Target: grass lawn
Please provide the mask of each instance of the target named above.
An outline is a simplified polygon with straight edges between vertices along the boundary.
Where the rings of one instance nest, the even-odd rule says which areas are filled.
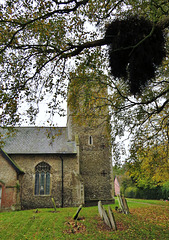
[[[111,205],[115,216],[118,230],[114,231],[110,230],[102,221],[99,216],[97,207],[90,207],[82,208],[78,221],[73,221],[72,217],[77,208],[59,208],[56,213],[51,209],[45,209],[31,210],[11,212],[0,212],[0,240],[23,240],[27,239],[31,240],[36,239],[54,240],[69,239],[112,240],[117,239],[141,240],[145,239],[154,240],[169,240],[169,202],[159,201],[144,200],[128,199],[128,203],[130,211],[130,215],[125,215],[114,210],[118,204],[117,199],[115,205]]]

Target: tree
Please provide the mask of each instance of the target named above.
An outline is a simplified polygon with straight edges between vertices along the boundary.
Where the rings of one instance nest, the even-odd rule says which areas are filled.
[[[117,136],[123,137],[125,130],[128,134],[125,139],[130,139],[130,161],[132,158],[134,162],[137,157],[137,153],[139,150],[149,149],[153,146],[165,145],[166,151],[166,157],[169,157],[169,107],[168,81],[167,77],[163,76],[163,79],[160,78],[153,81],[150,85],[142,94],[142,95],[135,98],[129,96],[126,92],[126,86],[122,85],[117,86],[118,90],[113,96],[111,100],[115,108],[113,116],[113,122],[112,126],[115,126],[112,132],[113,139],[115,140]],[[119,159],[117,153],[117,162]],[[118,143],[118,148],[121,148]]]
[[[144,136],[145,124],[149,130],[150,125],[153,130],[151,138],[157,135],[161,137],[164,131],[167,137],[166,129],[168,129],[168,113],[167,109],[169,101],[168,62],[168,57],[163,61],[163,65],[156,72],[156,79],[153,79],[141,95],[135,96],[131,95],[127,84],[120,78],[115,78],[111,76],[108,62],[108,47],[105,37],[106,25],[112,22],[113,19],[123,19],[128,16],[137,14],[151,21],[153,25],[158,25],[167,34],[167,29],[169,25],[168,8],[168,0],[144,0],[140,1],[130,0],[103,0],[99,1],[87,0],[47,0],[43,1],[39,0],[5,0],[0,7],[0,69],[1,73],[0,88],[0,126],[14,125],[21,121],[19,106],[24,102],[27,102],[28,106],[26,114],[30,116],[30,121],[33,123],[38,112],[38,103],[44,99],[45,95],[50,96],[48,104],[50,114],[57,112],[62,115],[63,111],[60,104],[62,100],[60,97],[66,98],[67,94],[67,81],[70,77],[70,73],[75,73],[77,69],[86,67],[86,72],[91,72],[100,77],[100,81],[105,78],[104,84],[109,87],[110,94],[105,104],[111,106],[113,125],[113,143],[116,136],[122,136],[125,129],[132,134],[133,142],[138,135],[140,139]],[[151,34],[147,34],[137,45],[144,41]],[[168,34],[166,36],[166,47],[168,55]],[[153,128],[153,124],[157,118],[159,125]],[[133,51],[137,46],[127,46]],[[118,52],[118,48],[114,50]]]
[[[162,144],[155,146],[149,147],[146,149],[140,148],[138,152],[137,153],[137,157],[136,161],[130,161],[132,162],[128,165],[129,167],[130,176],[134,179],[138,187],[142,187],[145,188],[150,187],[150,188],[155,186],[162,185],[166,182],[168,181],[169,175],[169,170],[168,153],[167,144]]]

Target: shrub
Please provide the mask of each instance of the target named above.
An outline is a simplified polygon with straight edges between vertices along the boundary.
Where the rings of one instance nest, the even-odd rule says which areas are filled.
[[[124,193],[125,197],[130,198],[137,198],[138,196],[138,191],[139,191],[137,187],[130,187],[126,188],[126,189]]]
[[[124,193],[125,197],[131,198],[148,199],[161,199],[162,197],[162,192],[161,187],[157,186],[159,187],[149,188],[139,188],[135,186],[133,186],[127,188],[126,189]],[[164,188],[164,193],[166,197],[167,195],[166,196],[167,192],[169,197],[169,184],[168,186],[167,184],[168,188],[166,191]],[[164,198],[167,199],[167,197]]]
[[[162,198],[168,200],[169,200],[169,181],[165,182],[167,183],[164,183],[162,187],[161,186],[162,192]]]
[[[161,187],[159,186],[153,186],[155,187],[140,188],[139,192],[141,196],[140,198],[145,199],[160,199],[162,198]]]

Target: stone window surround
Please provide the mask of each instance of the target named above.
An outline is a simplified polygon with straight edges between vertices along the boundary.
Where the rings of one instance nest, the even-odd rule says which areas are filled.
[[[92,135],[89,135],[88,142],[89,145],[93,145],[93,139]]]
[[[35,170],[33,178],[33,187],[34,185],[33,190],[33,195],[36,197],[44,197],[52,195],[51,194],[52,185],[52,181],[51,166],[49,164],[43,161],[41,162],[40,162],[35,166]],[[49,193],[50,194],[40,194],[40,191],[39,194],[35,194],[35,190],[36,192],[35,187],[36,173],[36,167],[41,164],[43,163],[44,165],[44,163],[50,167],[50,176],[49,174],[50,178]],[[44,186],[46,183],[46,175],[45,177],[45,181]],[[37,171],[40,173],[41,173],[41,171]],[[40,182],[38,183],[40,184]],[[38,186],[40,187],[40,185]]]

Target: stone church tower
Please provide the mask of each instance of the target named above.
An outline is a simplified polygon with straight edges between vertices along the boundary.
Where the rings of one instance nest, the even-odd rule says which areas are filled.
[[[30,209],[35,208],[54,207],[51,198],[54,198],[57,207],[79,206],[80,204],[91,205],[96,205],[100,199],[104,205],[115,202],[112,195],[113,182],[112,178],[111,145],[109,117],[109,113],[107,105],[107,89],[103,81],[102,82],[98,76],[97,81],[91,76],[82,72],[72,78],[73,79],[69,85],[67,123],[67,127],[16,127],[12,135],[6,138],[6,129],[0,128],[1,135],[4,136],[4,145],[0,147],[0,208]]]
[[[68,137],[70,141],[75,141],[78,146],[79,164],[79,173],[83,180],[84,188],[84,199],[85,205],[93,205],[97,204],[98,200],[101,200],[104,204],[113,203],[113,191],[112,170],[111,147],[109,114],[108,107],[106,103],[107,89],[103,83],[99,85],[93,79],[89,84],[84,82],[81,84],[84,86],[80,89],[77,88],[77,93],[76,91],[76,87],[78,80],[77,78],[76,81],[72,80],[70,85],[68,99],[67,125],[68,129]],[[86,102],[86,94],[90,95],[88,100]],[[73,105],[71,104],[73,99]]]

